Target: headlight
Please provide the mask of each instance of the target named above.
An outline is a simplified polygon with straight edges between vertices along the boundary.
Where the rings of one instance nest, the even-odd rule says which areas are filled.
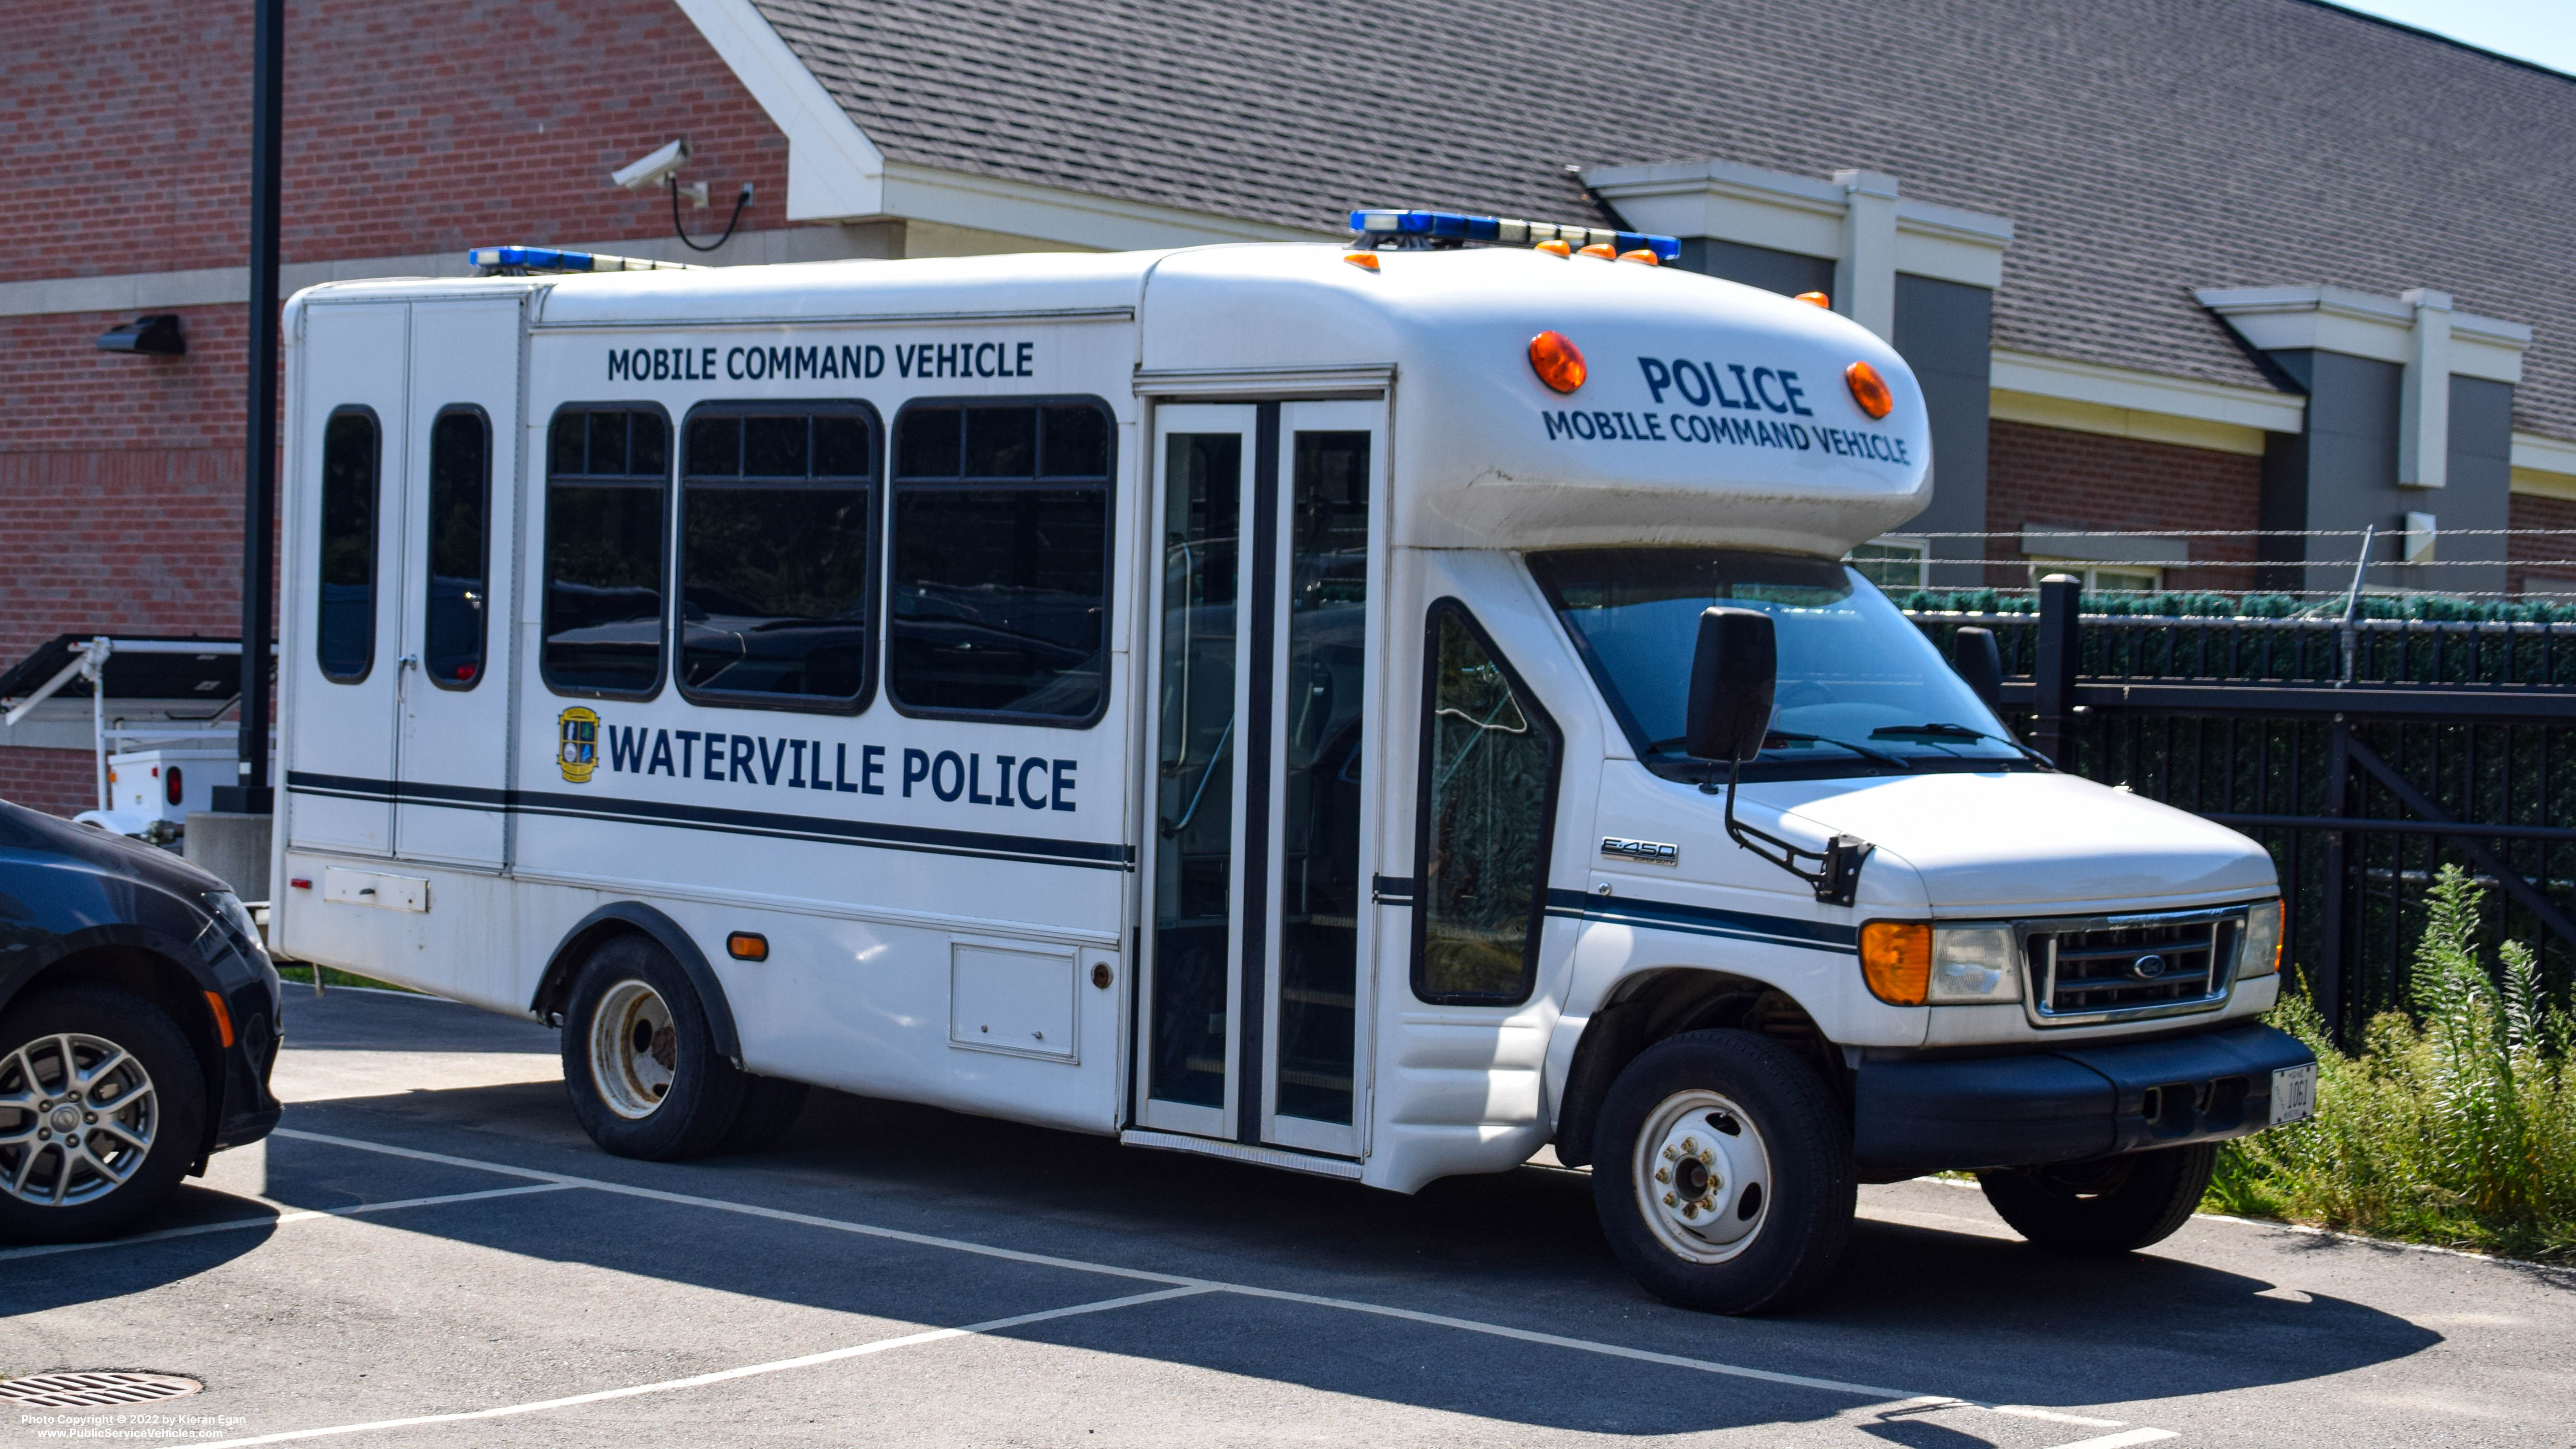
[[[230,891],[209,892],[203,898],[206,904],[246,942],[264,951],[265,945],[261,931],[245,904]]]
[[[2018,953],[2012,929],[2003,926],[1937,927],[1932,933],[1932,962],[1928,998],[1933,1003],[2013,1003],[2021,999]]]
[[[2018,948],[2011,928],[2003,926],[1931,927],[1919,922],[1874,921],[1865,924],[1861,932],[1860,957],[1866,983],[1876,997],[1893,1005],[2014,1003],[2021,999]]]
[[[2258,903],[2248,909],[2242,942],[2238,950],[2236,976],[2238,980],[2258,978],[2276,973],[2279,969],[2284,907],[2283,901],[2277,899]]]

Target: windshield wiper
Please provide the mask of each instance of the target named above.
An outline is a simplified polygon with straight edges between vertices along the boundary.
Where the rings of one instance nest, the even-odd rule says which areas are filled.
[[[1907,758],[1872,746],[1813,734],[1776,730],[1766,731],[1765,748],[1773,740],[1832,745],[1868,759],[1911,771],[1914,765]],[[1687,737],[1676,737],[1649,743],[1646,753],[1652,754],[1681,747],[1687,743]]]
[[[1950,722],[1934,722],[1917,725],[1879,727],[1871,732],[1871,738],[1907,736],[1924,736],[1939,739],[1984,740],[2006,745],[2037,764],[2054,769],[2053,763],[2037,751],[2007,736],[1993,734]]]

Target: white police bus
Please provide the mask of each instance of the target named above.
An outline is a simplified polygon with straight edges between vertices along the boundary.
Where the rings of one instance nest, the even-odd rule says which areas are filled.
[[[574,1110],[609,1152],[662,1159],[763,1146],[816,1084],[1413,1191],[1443,1175],[1506,1170],[1544,1149],[1592,1172],[1608,1238],[1651,1292],[1727,1312],[1811,1288],[1842,1246],[1859,1182],[1975,1167],[2003,1215],[2034,1239],[2119,1251],[2170,1233],[2196,1200],[2215,1142],[2306,1111],[2309,1055],[2253,1018],[2276,1000],[2280,896],[2265,852],[2226,828],[2054,771],[2012,741],[1985,699],[1841,556],[1920,510],[1932,484],[1921,389],[1886,343],[1817,306],[1654,264],[1670,240],[1422,213],[1355,213],[1359,243],[696,270],[512,248],[478,253],[483,279],[322,285],[292,302],[275,944],[289,954],[560,1025]]]

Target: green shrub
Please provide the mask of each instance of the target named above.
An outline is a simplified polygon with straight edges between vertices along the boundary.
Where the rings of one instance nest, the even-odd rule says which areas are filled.
[[[2504,943],[2493,974],[2478,960],[2476,924],[2481,893],[2456,865],[2445,866],[2428,896],[2430,920],[2416,954],[2411,1013],[2387,1012],[2370,1022],[2357,1055],[2345,1055],[2327,1044],[2321,1020],[2305,996],[2287,995],[2271,1019],[2315,1049],[2321,1067],[2315,1118],[2229,1143],[2203,1206],[2216,1211],[2290,1219],[2375,1235],[2561,1262],[2576,1261],[2576,1074],[2568,1066],[2576,1041],[2576,1016],[2547,1000],[2532,953],[2518,942]]]

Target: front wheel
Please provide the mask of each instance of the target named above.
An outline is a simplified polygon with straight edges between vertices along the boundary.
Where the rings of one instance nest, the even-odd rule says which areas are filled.
[[[1770,1039],[1737,1030],[1707,1030],[1671,1037],[1646,1049],[1620,1074],[1601,1110],[1593,1175],[1596,1208],[1611,1247],[1643,1288],[1669,1303],[1707,1311],[1740,1314],[1782,1307],[1814,1289],[1833,1268],[1847,1240],[1856,1204],[1856,1181],[1848,1130],[1831,1095],[1808,1065]]]
[[[118,1235],[166,1205],[203,1144],[207,1094],[202,1065],[176,1025],[154,1006],[121,990],[81,986],[43,992],[0,1015],[0,1239],[28,1242],[78,1241]]]
[[[2073,1252],[2119,1254],[2150,1246],[2177,1231],[2200,1203],[2215,1167],[2216,1144],[2154,1150],[2055,1166],[1980,1172],[1979,1184],[1993,1209],[2024,1238],[2036,1244]]]

